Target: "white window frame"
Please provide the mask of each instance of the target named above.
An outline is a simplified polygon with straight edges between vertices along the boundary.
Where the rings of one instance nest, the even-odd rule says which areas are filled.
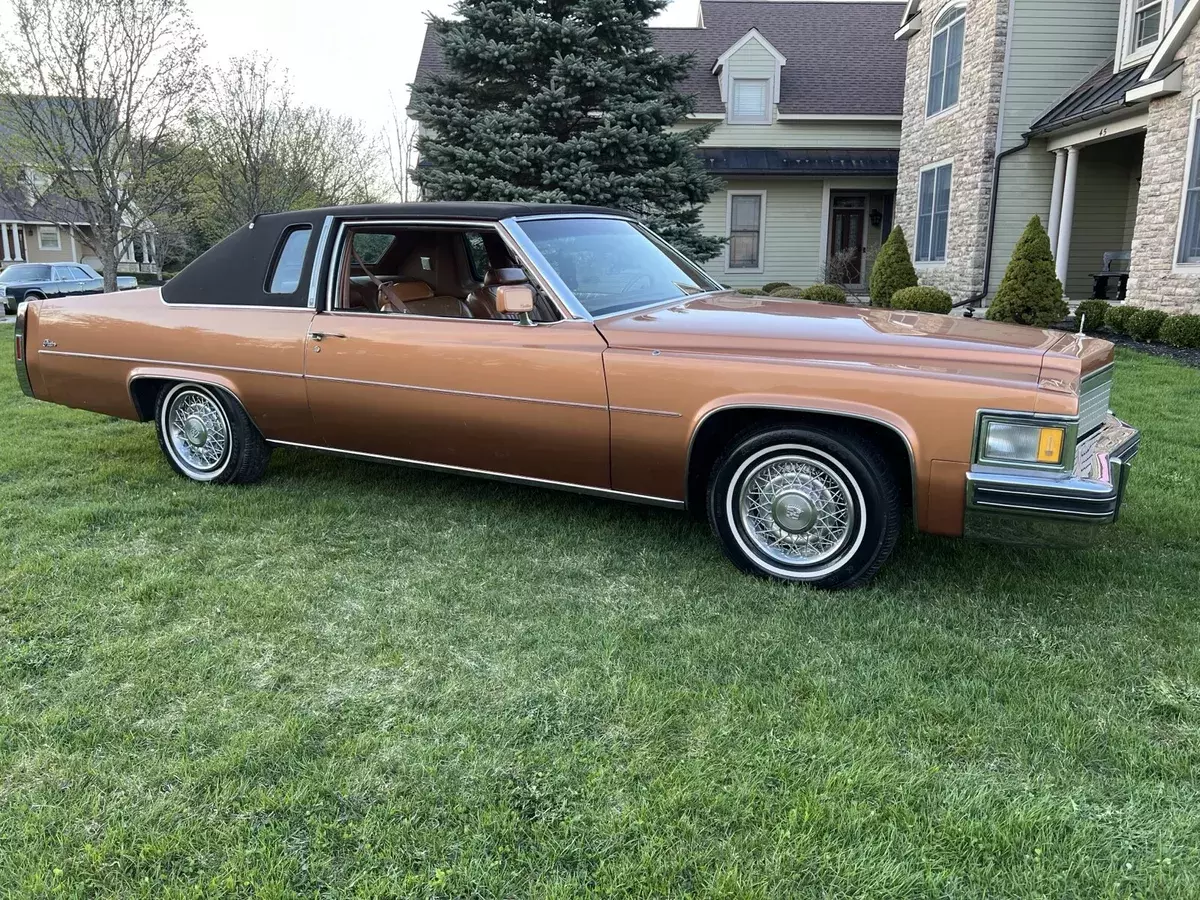
[[[1193,174],[1193,157],[1198,137],[1198,124],[1197,117],[1200,117],[1200,95],[1198,95],[1191,106],[1191,118],[1189,124],[1189,134],[1186,146],[1186,153],[1180,205],[1178,217],[1176,239],[1173,250],[1172,269],[1175,274],[1200,275],[1200,257],[1195,261],[1184,262],[1180,261],[1187,209],[1189,187]]]
[[[914,223],[912,253],[915,267],[919,269],[943,267],[947,265],[950,233],[953,211],[953,188],[955,177],[954,167],[955,163],[954,158],[948,158],[926,165],[919,170],[917,176],[916,218]],[[937,170],[950,165],[950,195],[947,208],[946,247],[944,259],[919,261],[921,206],[921,182],[926,172]],[[932,215],[936,215],[936,175],[934,200],[935,208]]]
[[[929,51],[929,61],[926,73],[926,88],[924,96],[924,112],[926,120],[933,120],[953,113],[959,106],[962,94],[962,81],[965,70],[964,59],[960,57],[959,91],[954,103],[943,107],[933,112],[929,111],[930,95],[934,65],[934,45],[938,36],[946,32],[959,22],[963,23],[964,33],[962,54],[965,58],[967,4],[961,0],[956,0],[941,9],[935,20],[935,27],[930,38]],[[943,78],[942,101],[945,96],[944,68]],[[947,48],[950,41],[947,37]]]
[[[1172,25],[1176,11],[1176,0],[1122,0],[1122,4],[1118,38],[1117,71],[1139,64],[1153,56]],[[1133,48],[1137,13],[1155,2],[1160,2],[1160,26],[1157,38],[1140,48]]]
[[[730,84],[727,120],[729,124],[744,125],[771,125],[773,121],[774,105],[774,90],[773,79],[757,77],[751,78],[734,77],[730,79]],[[762,115],[737,115],[736,108],[737,87],[739,83],[754,83],[763,85],[764,109]]]
[[[49,225],[42,225],[38,227],[38,249],[46,251],[61,251],[62,247],[61,242],[61,233],[57,226]],[[53,244],[46,244],[46,237],[53,236]]]
[[[753,268],[745,267],[731,267],[732,242],[727,243],[724,256],[724,272],[731,275],[744,274],[765,274],[765,256],[767,209],[767,190],[728,190],[726,194],[726,222],[725,235],[728,241],[732,236],[733,214],[733,201],[735,197],[746,196],[754,196],[760,198],[760,208],[758,258],[758,266]]]

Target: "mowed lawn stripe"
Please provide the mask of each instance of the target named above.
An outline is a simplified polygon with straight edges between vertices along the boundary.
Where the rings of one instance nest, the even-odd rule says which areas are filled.
[[[936,539],[906,531],[894,558],[869,589],[832,596],[743,577],[724,561],[706,528],[683,514],[286,451],[276,452],[266,481],[250,488],[206,488],[174,477],[159,454],[152,428],[34,402],[20,395],[10,365],[0,369],[0,896],[271,896],[1200,897],[1200,372],[1123,350],[1114,405],[1146,435],[1122,521],[1086,550],[1021,549]]]

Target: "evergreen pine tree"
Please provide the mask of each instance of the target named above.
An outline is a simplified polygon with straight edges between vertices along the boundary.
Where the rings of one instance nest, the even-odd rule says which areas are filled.
[[[999,289],[987,312],[988,320],[1004,321],[1046,328],[1064,320],[1068,314],[1068,307],[1063,298],[1063,286],[1057,278],[1048,236],[1038,216],[1033,216],[1017,244]]]
[[[667,130],[695,109],[695,101],[677,87],[694,61],[691,56],[655,52],[648,20],[667,6],[668,0],[457,0],[454,19],[431,18],[430,25],[441,42],[446,71],[413,86],[412,108],[424,132],[418,143],[421,162],[414,177],[428,199],[575,203],[617,208],[639,215],[646,224],[696,260],[716,256],[724,241],[703,235],[699,224],[700,208],[720,184],[694,152],[713,126],[675,132]]]
[[[900,290],[917,286],[918,279],[902,227],[895,226],[875,259],[870,279],[869,291],[872,305],[878,307],[888,307],[893,295]]]

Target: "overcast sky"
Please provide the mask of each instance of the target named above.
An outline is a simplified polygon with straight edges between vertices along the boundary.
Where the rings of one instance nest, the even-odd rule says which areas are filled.
[[[269,54],[289,71],[298,103],[321,105],[360,119],[374,128],[385,128],[389,122],[388,97],[390,90],[402,106],[408,85],[414,77],[425,30],[426,12],[447,13],[452,0],[259,0],[191,0],[192,11],[208,43],[209,63],[218,64],[235,55]],[[698,0],[672,0],[672,7],[658,24],[694,25]]]

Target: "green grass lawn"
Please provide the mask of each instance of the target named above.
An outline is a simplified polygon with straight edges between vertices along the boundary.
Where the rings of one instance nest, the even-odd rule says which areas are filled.
[[[277,452],[266,481],[248,489],[199,487],[174,476],[160,456],[152,428],[37,403],[21,396],[7,362],[0,377],[0,896],[600,897],[1200,897],[1200,371],[1122,352],[1114,406],[1146,433],[1123,520],[1088,551],[1022,550],[905,534],[892,561],[868,590],[831,596],[742,577],[724,561],[706,528],[677,513],[290,452]]]

